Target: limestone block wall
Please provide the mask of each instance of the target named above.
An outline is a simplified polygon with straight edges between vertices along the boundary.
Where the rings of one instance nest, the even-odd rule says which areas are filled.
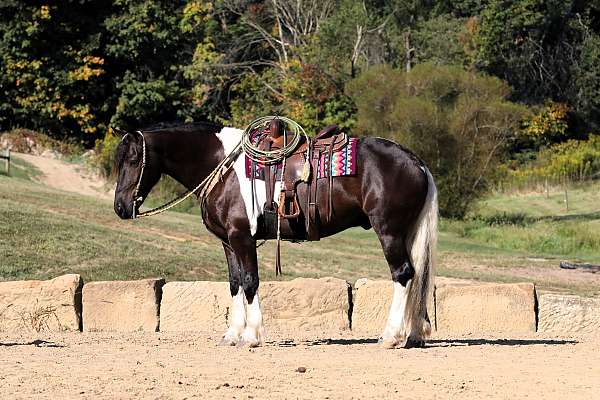
[[[231,300],[228,282],[166,282],[162,279],[149,279],[134,281],[91,282],[84,285],[79,275],[71,274],[46,281],[26,281],[0,282],[0,331],[60,331],[69,330],[130,332],[135,331],[193,332],[206,331],[223,332],[229,324]],[[556,294],[537,294],[532,283],[504,284],[485,284],[437,278],[434,295],[427,304],[430,321],[440,334],[509,334],[539,332],[557,335],[582,334],[598,334],[600,330],[600,299]],[[333,278],[310,279],[298,278],[290,281],[262,282],[259,292],[267,332],[296,337],[326,332],[330,334],[350,330],[369,337],[377,337],[385,327],[394,285],[389,281],[358,280],[353,288],[344,280]]]
[[[36,280],[0,282],[0,331],[31,330],[71,331],[80,330],[82,321],[81,314],[81,294],[83,282],[80,276],[76,274],[69,274],[45,281]]]

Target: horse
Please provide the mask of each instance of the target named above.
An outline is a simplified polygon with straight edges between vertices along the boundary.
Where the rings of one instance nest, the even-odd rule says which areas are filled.
[[[393,296],[386,325],[378,341],[386,348],[422,347],[431,330],[426,301],[432,293],[435,262],[438,211],[437,190],[432,175],[422,160],[403,146],[383,138],[365,137],[358,139],[356,150],[358,157],[356,175],[333,178],[333,183],[318,181],[317,205],[324,208],[329,200],[325,188],[329,183],[334,211],[332,218],[321,220],[318,228],[320,237],[330,236],[352,227],[372,228],[378,237],[391,273]],[[203,221],[207,229],[221,240],[229,271],[230,292],[232,299],[230,324],[219,344],[255,347],[263,344],[265,336],[259,297],[259,275],[256,246],[258,241],[269,239],[260,228],[265,196],[264,182],[248,180],[244,173],[244,156],[238,154],[231,168],[227,169],[202,200]],[[122,138],[116,149],[115,163],[117,182],[114,201],[114,211],[122,219],[135,218],[141,205],[164,173],[192,190],[219,166],[240,142],[244,130],[207,123],[197,123],[192,125],[162,126],[132,132],[120,131]],[[306,199],[306,184],[300,183],[296,189],[299,199]],[[305,201],[298,201],[304,214]]]

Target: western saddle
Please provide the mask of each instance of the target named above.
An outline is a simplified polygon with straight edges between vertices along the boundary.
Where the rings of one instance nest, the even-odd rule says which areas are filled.
[[[320,239],[319,230],[321,219],[318,207],[318,184],[317,180],[319,160],[323,154],[328,154],[330,161],[334,152],[338,151],[348,144],[348,136],[340,130],[337,125],[330,125],[321,130],[313,139],[303,140],[299,143],[293,153],[279,164],[264,166],[264,176],[266,187],[266,200],[263,211],[265,238],[280,238],[278,228],[282,229],[281,236],[284,240],[303,241],[301,240],[316,241]],[[275,118],[261,132],[257,132],[259,140],[258,147],[262,150],[280,149],[291,141],[291,133],[286,132],[284,122]],[[326,213],[327,222],[333,215],[332,193],[333,177],[328,173]],[[306,194],[303,199],[299,199],[297,187],[301,184],[306,184]],[[275,203],[275,182],[280,181],[283,185]],[[278,218],[288,222],[278,227]],[[256,168],[253,161],[252,171]],[[302,224],[304,229],[299,229]]]

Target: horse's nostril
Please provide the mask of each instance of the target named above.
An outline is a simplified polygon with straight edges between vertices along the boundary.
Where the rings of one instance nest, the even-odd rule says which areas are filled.
[[[124,209],[121,202],[116,202],[114,207],[117,214],[119,216],[123,218],[124,210]]]

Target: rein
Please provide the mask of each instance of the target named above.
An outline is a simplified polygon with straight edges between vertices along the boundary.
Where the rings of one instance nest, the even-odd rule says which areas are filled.
[[[242,146],[241,142],[237,145],[231,153],[222,160],[212,172],[193,189],[161,206],[155,208],[138,214],[136,213],[137,203],[142,201],[142,197],[138,195],[142,179],[146,161],[146,145],[144,136],[141,131],[135,131],[142,136],[142,161],[140,175],[134,193],[134,198],[132,204],[133,210],[132,219],[147,217],[156,215],[166,211],[176,206],[191,196],[199,191],[202,198],[206,197],[223,176],[231,167],[242,150]]]
[[[194,194],[200,191],[199,195],[202,199],[201,205],[203,205],[206,197],[232,166],[239,155],[244,151],[253,160],[267,164],[273,164],[283,160],[294,151],[302,136],[309,140],[307,135],[302,127],[296,122],[288,118],[282,117],[268,116],[253,120],[243,133],[242,139],[229,155],[224,158],[207,177],[198,184],[195,188],[163,205],[141,213],[136,212],[137,204],[143,200],[143,196],[138,196],[146,163],[146,145],[145,138],[142,131],[136,131],[142,138],[142,161],[140,175],[134,193],[132,204],[133,210],[132,219],[147,217],[156,215],[166,211],[176,206]],[[269,151],[260,150],[251,140],[251,132],[258,128],[266,126],[271,120],[276,118],[283,121],[293,128],[294,136],[290,143],[280,149]]]

